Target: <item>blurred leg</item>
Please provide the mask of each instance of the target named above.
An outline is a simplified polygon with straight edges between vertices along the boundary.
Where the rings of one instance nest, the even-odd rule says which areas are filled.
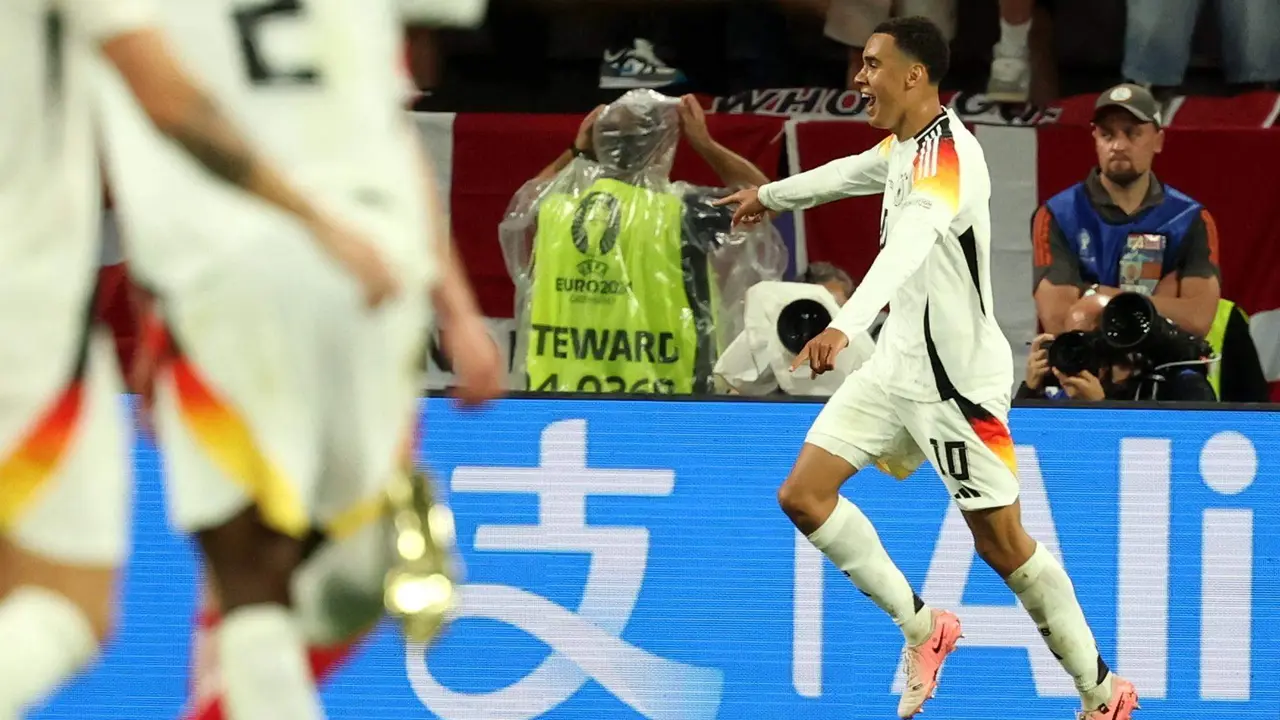
[[[1034,0],[1000,0],[1000,39],[993,49],[993,58],[990,73],[987,94],[991,99],[1001,102],[1018,103],[1027,102],[1030,96],[1031,80],[1031,70],[1029,42],[1032,25],[1032,15]]]
[[[1254,0],[1217,0],[1221,25],[1224,67],[1228,81],[1234,84],[1255,83],[1267,83],[1280,81],[1280,40],[1277,35],[1280,30],[1280,3]]]
[[[1200,0],[1127,0],[1127,19],[1125,43],[1125,54],[1122,70],[1125,77],[1139,83],[1164,87],[1180,86],[1189,61],[1192,41]]]
[[[440,57],[433,30],[425,27],[414,27],[408,31],[408,60],[412,77],[418,89],[427,90],[437,87],[440,79]]]
[[[1000,47],[1011,54],[1027,50],[1028,44],[1030,27],[1033,19],[1033,12],[1034,0],[999,0],[1001,31]]]
[[[848,47],[849,51],[846,84],[847,89],[854,89],[854,79],[862,67],[862,52],[867,40],[876,26],[890,17],[892,8],[890,0],[832,0],[827,13],[824,32],[826,36]]]
[[[1058,71],[1053,40],[1053,17],[1049,10],[1038,3],[1033,14],[1032,29],[1029,38],[1029,45],[1031,68],[1031,83],[1029,99],[1034,104],[1040,107],[1049,106],[1058,96]]]

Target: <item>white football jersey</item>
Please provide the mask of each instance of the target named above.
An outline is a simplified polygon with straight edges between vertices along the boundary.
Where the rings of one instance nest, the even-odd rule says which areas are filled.
[[[326,211],[367,234],[409,283],[428,283],[434,274],[416,132],[405,109],[404,30],[396,0],[172,0],[161,11],[161,23],[178,58],[249,141],[299,189]],[[156,132],[110,70],[102,87],[110,175],[132,265],[142,280],[164,293],[182,289],[246,251],[270,252],[272,236],[295,221],[244,192],[218,180]]]
[[[100,43],[116,35],[144,27],[150,20],[147,3],[136,0],[5,0],[0,3],[0,169],[0,325],[17,352],[49,354],[48,373],[66,373],[59,363],[68,356],[74,362],[74,350],[85,330],[87,313],[99,263],[98,227],[102,195],[95,149],[91,103],[92,62]]]
[[[1013,386],[1011,347],[996,322],[990,274],[990,178],[981,145],[950,110],[945,110],[920,133],[902,142],[891,136],[871,150],[759,188],[759,200],[773,210],[790,210],[857,195],[883,193],[879,255],[861,283],[830,325],[852,337],[867,329],[887,302],[890,309],[871,361],[891,392],[924,403],[962,396],[975,404],[1009,395]]]

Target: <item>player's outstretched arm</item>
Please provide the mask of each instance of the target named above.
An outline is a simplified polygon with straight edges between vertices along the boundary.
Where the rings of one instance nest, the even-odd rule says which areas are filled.
[[[807,208],[848,197],[883,193],[887,175],[889,145],[887,141],[858,155],[838,159],[814,169],[759,187],[759,200],[766,208],[776,211],[788,211]]]
[[[926,181],[918,181],[896,220],[889,229],[885,246],[856,290],[829,325],[850,337],[867,329],[890,300],[892,296],[922,265],[939,240],[945,237],[958,209],[958,187],[939,193]],[[944,196],[954,193],[953,197]]]
[[[840,310],[829,325],[850,337],[869,328],[880,312],[889,302],[895,291],[920,268],[945,231],[937,228],[935,223],[923,216],[928,213],[905,208],[889,234],[885,249],[880,252],[870,269],[849,300]]]

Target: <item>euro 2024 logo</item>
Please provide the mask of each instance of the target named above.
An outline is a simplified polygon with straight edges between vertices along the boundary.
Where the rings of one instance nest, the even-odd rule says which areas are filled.
[[[586,257],[576,268],[583,277],[603,278],[608,271],[609,265],[600,259],[609,255],[616,245],[621,225],[619,200],[611,194],[597,191],[589,193],[577,206],[571,228],[571,236],[575,248]]]
[[[484,525],[477,527],[474,550],[589,554],[592,560],[577,612],[518,587],[480,583],[463,585],[455,618],[484,618],[514,626],[547,644],[552,652],[525,677],[501,689],[471,693],[456,691],[439,683],[430,671],[424,646],[412,643],[407,649],[407,671],[413,689],[428,710],[444,720],[532,720],[565,703],[591,679],[649,720],[713,720],[718,713],[724,678],[720,670],[690,666],[661,658],[620,639],[641,593],[648,556],[650,534],[644,527],[595,527],[586,525],[586,499],[588,495],[668,496],[675,490],[673,471],[588,468],[586,462],[586,420],[558,421],[546,427],[541,436],[541,459],[538,467],[457,467],[452,476],[451,492],[535,494],[539,499],[538,525]]]

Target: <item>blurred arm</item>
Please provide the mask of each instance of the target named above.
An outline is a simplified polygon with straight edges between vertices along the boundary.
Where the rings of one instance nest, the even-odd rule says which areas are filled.
[[[212,174],[255,195],[277,207],[308,222],[315,221],[318,212],[289,185],[279,173],[262,160],[222,113],[212,98],[202,91],[182,69],[168,48],[161,32],[155,28],[149,4],[143,0],[65,0],[66,5],[89,35],[100,40],[102,53],[118,70],[144,111],[159,130],[183,148]]]
[[[437,184],[434,170],[425,151],[415,136],[426,198],[427,216],[430,223],[432,250],[436,255],[438,270],[437,279],[430,291],[431,300],[442,329],[446,332],[460,322],[479,321],[481,317],[478,305],[464,269],[453,246],[451,233],[442,204],[443,200]]]

